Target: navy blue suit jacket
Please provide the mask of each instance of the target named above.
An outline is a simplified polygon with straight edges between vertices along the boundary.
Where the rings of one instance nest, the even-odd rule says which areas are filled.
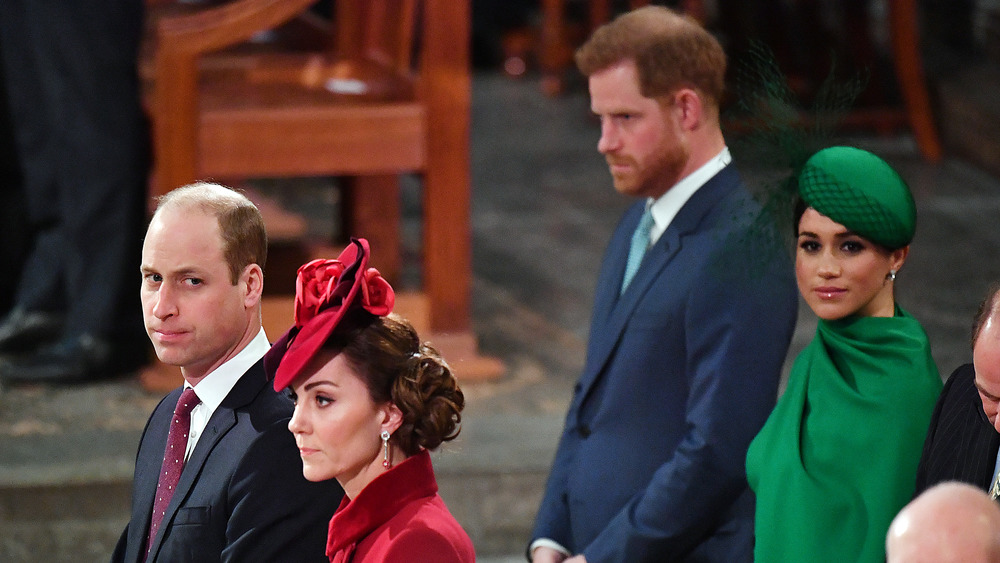
[[[344,493],[335,480],[312,484],[303,477],[301,460],[293,437],[287,427],[294,406],[287,397],[273,391],[260,360],[243,375],[211,417],[183,471],[147,561],[178,562],[314,561],[327,563],[325,549],[329,522]],[[141,563],[150,523],[150,515],[172,414],[182,389],[178,388],[166,396],[152,413],[141,438],[135,468],[131,518],[117,546],[111,562]]]
[[[594,563],[613,561],[716,561],[729,563],[752,560],[754,503],[745,478],[745,457],[748,446],[774,406],[781,369],[794,327],[798,300],[788,256],[779,245],[755,242],[759,237],[778,235],[751,223],[759,208],[743,187],[736,169],[730,164],[691,197],[647,254],[626,292],[618,296],[632,234],[643,211],[644,201],[629,208],[613,235],[599,275],[585,367],[576,386],[532,538],[551,538]]]

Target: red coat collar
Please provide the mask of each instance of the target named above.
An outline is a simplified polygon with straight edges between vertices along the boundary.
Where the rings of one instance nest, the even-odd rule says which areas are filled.
[[[353,552],[353,546],[389,520],[403,507],[414,500],[434,496],[438,490],[429,453],[423,450],[375,478],[352,500],[345,496],[329,524],[328,539],[326,551],[328,557],[348,548]]]

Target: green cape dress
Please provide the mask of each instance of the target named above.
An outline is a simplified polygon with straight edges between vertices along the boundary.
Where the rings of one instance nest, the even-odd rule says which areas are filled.
[[[787,389],[762,429],[750,445],[747,460],[748,482],[757,495],[755,561],[759,563],[884,562],[884,539],[892,518],[913,496],[916,470],[929,421],[942,385],[925,333],[918,321],[897,306],[895,317],[855,317],[829,322],[820,319],[815,338],[794,361]]]

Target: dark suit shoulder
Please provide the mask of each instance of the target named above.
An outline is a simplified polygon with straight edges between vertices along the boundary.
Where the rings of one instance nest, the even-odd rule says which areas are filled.
[[[262,361],[259,361],[246,372],[240,379],[223,402],[223,405],[232,409],[236,412],[249,414],[252,425],[259,432],[277,423],[284,425],[293,413],[294,406],[289,397],[284,393],[276,392],[268,379],[264,370]]]
[[[948,378],[945,383],[940,396],[944,398],[953,392],[956,393],[975,391],[975,386],[974,382],[975,376],[975,371],[972,363],[967,363],[956,368]]]
[[[945,382],[934,409],[930,425],[929,434],[946,434],[954,432],[963,431],[971,426],[978,426],[977,422],[982,423],[988,423],[982,410],[978,392],[975,386],[975,371],[973,365],[969,363],[956,368]]]
[[[274,391],[270,385],[265,385],[261,390],[254,402],[252,404],[252,409],[258,413],[262,420],[271,421],[277,421],[286,420],[290,418],[294,410],[294,405],[288,395]]]
[[[985,489],[992,477],[997,452],[1000,447],[1000,437],[984,414],[981,401],[974,383],[975,373],[972,364],[965,364],[954,371],[945,383],[933,412],[917,473],[916,494],[940,482],[954,480],[966,482]]]
[[[336,480],[309,482],[303,476],[301,459],[293,436],[287,427],[288,416],[275,421],[273,415],[281,411],[273,405],[274,399],[263,399],[268,414],[254,421],[255,431],[233,472],[228,487],[228,503],[231,508],[226,531],[232,537],[227,552],[234,561],[250,560],[265,561],[326,561],[325,550],[328,524],[344,493]],[[269,392],[276,397],[275,392],[269,388]]]
[[[291,401],[284,393],[275,392],[258,363],[245,374],[226,400],[232,405],[239,404],[234,410],[238,422],[229,432],[229,438],[238,442],[242,450],[227,477],[227,501],[230,511],[226,524],[228,544],[224,559],[239,561],[326,561],[324,552],[328,522],[344,494],[336,480],[315,483],[308,482],[303,476],[301,459],[293,436],[286,426],[294,408]]]
[[[730,164],[721,170],[691,195],[674,218],[672,222],[681,233],[704,227],[704,222],[708,221],[715,225],[728,225],[730,219],[736,218],[735,211],[748,210],[752,212],[756,210],[756,203],[746,190],[734,165]],[[726,222],[719,221],[724,218]]]

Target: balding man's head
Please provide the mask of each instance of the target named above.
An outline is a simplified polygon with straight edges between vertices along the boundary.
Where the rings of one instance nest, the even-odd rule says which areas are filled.
[[[243,194],[226,186],[209,182],[196,182],[171,191],[159,198],[154,217],[166,212],[196,209],[213,216],[217,219],[223,244],[223,253],[230,271],[232,284],[236,284],[244,268],[250,264],[258,264],[263,271],[267,254],[267,237],[263,219],[257,207]]]
[[[996,429],[1000,433],[1000,300],[998,300],[1000,285],[994,285],[986,299],[981,304],[973,325],[972,341],[973,347],[973,363],[975,371],[975,385],[978,390],[984,413]]]
[[[937,485],[927,490],[901,510],[890,526],[886,541],[887,563],[1000,563],[1000,507],[983,491],[965,483],[950,482]]]

